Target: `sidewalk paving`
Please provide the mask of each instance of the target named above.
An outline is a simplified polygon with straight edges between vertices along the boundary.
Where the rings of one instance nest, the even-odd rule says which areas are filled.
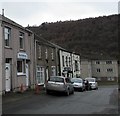
[[[2,96],[2,105],[4,102],[4,104],[12,102],[19,100],[21,100],[25,98],[27,98],[34,95],[40,95],[46,92],[45,91],[44,89],[43,89],[39,91],[40,92],[36,94],[35,90],[30,90],[32,89],[22,92],[24,93],[16,92],[10,92],[3,95]]]

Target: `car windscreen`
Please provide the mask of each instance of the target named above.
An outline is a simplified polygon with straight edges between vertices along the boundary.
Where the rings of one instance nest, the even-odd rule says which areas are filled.
[[[80,79],[76,79],[72,78],[71,81],[72,82],[78,83],[82,83],[82,80]]]
[[[58,82],[64,82],[64,79],[59,77],[51,77],[50,76],[49,81]]]
[[[85,79],[88,80],[90,82],[95,82],[95,79]]]

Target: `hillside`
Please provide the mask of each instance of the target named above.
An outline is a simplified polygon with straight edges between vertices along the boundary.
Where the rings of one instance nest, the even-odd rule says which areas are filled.
[[[83,56],[90,58],[99,58],[112,57],[116,58],[118,53],[118,15],[109,15],[111,16],[106,16],[94,18],[90,18],[73,21],[67,21],[61,22],[61,21],[53,23],[43,23],[39,26],[35,26],[29,27],[28,28],[33,31],[37,34],[45,38],[45,39],[57,44],[71,51],[73,51],[82,55]]]

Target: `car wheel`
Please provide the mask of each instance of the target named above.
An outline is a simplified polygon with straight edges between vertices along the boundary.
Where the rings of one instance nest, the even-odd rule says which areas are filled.
[[[66,95],[69,96],[70,95],[69,88],[66,92]]]
[[[45,93],[50,94],[50,91],[48,90],[45,91],[47,92]]]
[[[72,90],[72,94],[74,94],[74,90]]]

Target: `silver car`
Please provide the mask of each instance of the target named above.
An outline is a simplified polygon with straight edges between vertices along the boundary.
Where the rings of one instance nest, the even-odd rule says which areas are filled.
[[[83,80],[84,79],[78,78],[72,78],[71,81],[73,84],[75,90],[82,91],[82,93],[85,89],[85,84]]]
[[[46,93],[49,94],[51,92],[64,92],[67,96],[71,93],[72,95],[74,92],[74,88],[69,78],[68,78],[61,76],[51,76],[48,80],[46,84]]]
[[[96,80],[96,78],[89,77],[84,79],[87,80],[88,80],[89,84],[90,82],[91,88],[92,89],[98,89],[98,84]]]

